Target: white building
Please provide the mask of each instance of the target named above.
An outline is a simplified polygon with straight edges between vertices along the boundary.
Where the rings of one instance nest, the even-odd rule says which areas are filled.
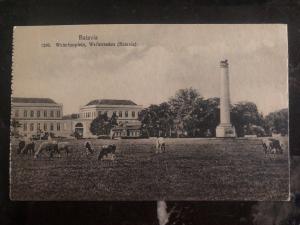
[[[62,123],[63,105],[57,103],[51,99],[47,98],[25,98],[13,97],[12,100],[12,105],[11,116],[12,120],[18,121],[19,125],[21,125],[17,129],[20,135],[27,136],[37,135],[43,132],[51,132],[57,136],[61,136],[65,135],[62,129]]]
[[[73,115],[73,117],[68,117],[64,118],[64,131],[71,130],[78,133],[81,137],[95,137],[90,131],[90,127],[91,123],[98,115],[103,114],[107,114],[109,118],[114,114],[117,116],[118,128],[117,136],[127,137],[136,137],[140,136],[140,127],[141,123],[138,119],[138,113],[142,110],[142,106],[137,104],[130,100],[101,99],[91,101],[87,104],[81,107],[80,106],[79,115],[76,119]],[[123,130],[123,133],[118,131]]]
[[[112,132],[117,136],[122,137],[140,137],[140,127],[141,123],[138,119],[138,113],[142,110],[142,106],[135,103],[130,100],[117,100],[109,99],[93,100],[84,106],[80,107],[79,114],[75,114],[63,116],[63,105],[57,103],[51,99],[47,98],[12,98],[12,119],[18,121],[21,126],[17,128],[20,135],[31,137],[32,136],[47,132],[52,133],[56,136],[69,137],[76,132],[76,133],[85,138],[95,137],[90,131],[91,122],[100,114],[107,114],[109,118],[115,113],[117,117],[118,126],[114,128]]]

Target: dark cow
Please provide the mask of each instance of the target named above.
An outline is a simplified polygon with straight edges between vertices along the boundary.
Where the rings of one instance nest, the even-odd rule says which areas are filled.
[[[34,154],[35,150],[35,143],[32,141],[27,141],[27,142],[23,140],[19,142],[19,146],[17,147],[19,147],[17,151],[17,154]]]
[[[276,139],[270,139],[271,141],[270,147],[271,149],[271,153],[275,154],[279,153],[277,154],[283,154],[283,150],[281,146],[280,141]]]
[[[24,140],[21,140],[18,145],[17,154],[20,154],[21,153],[23,148],[25,147],[26,143]]]
[[[69,142],[58,142],[57,147],[58,145],[58,153],[60,156],[60,151],[63,150],[61,151],[65,151],[67,157],[71,151],[72,147]]]
[[[33,141],[25,145],[25,148],[20,152],[23,154],[29,154],[27,153],[31,154],[34,154],[35,152],[35,144]]]
[[[43,151],[49,152],[48,153],[50,158],[52,158],[53,157],[55,153],[59,154],[60,157],[60,153],[58,145],[59,144],[55,141],[44,141],[46,142],[42,142],[38,148],[34,155],[34,158],[38,158]]]
[[[116,145],[112,144],[113,145],[108,145],[102,146],[102,148],[98,156],[98,160],[101,160],[105,157],[103,156],[108,156],[108,154],[112,154],[115,155],[116,147]]]
[[[85,141],[85,145],[86,153],[87,155],[92,154],[94,153],[94,149],[93,149],[91,144],[88,140],[86,143]]]

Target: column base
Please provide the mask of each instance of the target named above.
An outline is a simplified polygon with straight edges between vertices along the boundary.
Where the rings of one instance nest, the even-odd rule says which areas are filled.
[[[236,132],[234,127],[230,124],[219,124],[221,125],[217,126],[216,131],[216,137],[224,138],[229,137],[236,137]]]

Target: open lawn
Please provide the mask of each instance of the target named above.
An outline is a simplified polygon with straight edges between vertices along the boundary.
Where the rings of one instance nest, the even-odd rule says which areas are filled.
[[[12,143],[11,156],[11,200],[18,200],[287,200],[289,195],[289,170],[287,140],[285,140],[285,147],[283,155],[276,155],[274,159],[264,154],[260,139],[166,139],[166,152],[156,156],[154,146],[156,140],[150,139],[120,140],[89,140],[98,151],[94,155],[86,156],[84,148],[84,140],[69,140],[72,145],[72,152],[68,157],[63,154],[61,158],[55,157],[51,159],[45,156],[35,159],[28,155],[21,156],[16,154],[16,143]],[[112,142],[117,145],[116,161],[98,161],[97,156],[101,146]]]

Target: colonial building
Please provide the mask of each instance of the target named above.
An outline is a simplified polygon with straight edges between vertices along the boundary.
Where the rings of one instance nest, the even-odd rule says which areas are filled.
[[[138,119],[138,113],[142,110],[142,106],[137,104],[130,100],[101,99],[98,100],[94,100],[81,107],[79,111],[79,116],[76,118],[64,118],[64,126],[67,129],[71,129],[75,132],[76,131],[80,136],[85,137],[95,137],[90,131],[90,127],[91,123],[98,115],[103,114],[107,114],[110,118],[114,113],[117,117],[118,127],[112,131],[119,131],[113,136],[119,136],[126,137],[124,136],[140,137],[140,122]],[[123,131],[122,135],[118,135],[120,130]],[[123,130],[131,130],[129,132]]]
[[[138,113],[142,110],[142,106],[138,105],[130,100],[120,100],[108,99],[94,100],[81,107],[78,114],[67,115],[63,116],[63,106],[48,98],[12,98],[12,118],[19,122],[20,126],[17,128],[20,134],[26,136],[38,135],[44,132],[50,132],[57,136],[68,137],[76,132],[80,136],[86,138],[97,137],[90,132],[90,124],[99,114],[107,114],[110,118],[114,113],[117,117],[117,121],[118,125],[112,129],[111,136],[118,137],[140,137],[140,128],[141,124],[138,118]]]
[[[62,122],[63,106],[48,98],[25,98],[13,97],[12,102],[11,118],[19,123],[19,127],[17,128],[20,135],[27,136],[37,135],[43,132],[51,132],[58,136],[66,135],[65,134],[62,129]]]

